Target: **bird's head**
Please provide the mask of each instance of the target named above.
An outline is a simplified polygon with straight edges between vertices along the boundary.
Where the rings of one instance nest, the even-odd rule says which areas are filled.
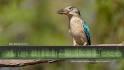
[[[75,7],[71,6],[68,6],[64,8],[59,10],[58,13],[59,14],[64,14],[68,16],[80,15],[80,11]]]

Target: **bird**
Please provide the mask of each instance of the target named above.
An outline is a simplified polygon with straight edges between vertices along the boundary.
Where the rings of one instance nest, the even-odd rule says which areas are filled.
[[[73,41],[73,46],[84,46],[91,45],[91,38],[89,26],[87,22],[83,19],[82,19],[79,9],[73,6],[67,6],[67,7],[60,9],[57,11],[58,14],[65,15],[68,17],[69,21],[69,31],[72,37]]]

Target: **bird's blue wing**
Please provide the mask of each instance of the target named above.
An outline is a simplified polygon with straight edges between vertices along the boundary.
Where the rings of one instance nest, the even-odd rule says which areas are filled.
[[[90,31],[89,26],[84,20],[83,29],[87,38],[88,45],[91,45],[90,35]]]

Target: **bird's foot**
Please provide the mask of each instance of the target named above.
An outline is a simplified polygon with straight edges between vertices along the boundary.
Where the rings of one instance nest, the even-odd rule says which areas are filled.
[[[87,42],[84,42],[83,46],[87,46]]]

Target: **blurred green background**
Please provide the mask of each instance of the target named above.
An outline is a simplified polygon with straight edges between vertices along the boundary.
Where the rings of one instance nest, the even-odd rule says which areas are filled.
[[[80,9],[82,17],[89,23],[91,32],[92,40],[92,44],[117,43],[121,43],[124,39],[124,0],[79,0],[10,0],[0,0],[0,45],[7,45],[10,43],[27,43],[30,45],[55,45],[61,46],[68,45],[72,45],[72,39],[68,31],[68,18],[65,16],[64,16],[57,14],[57,11],[60,9],[70,5],[74,6]]]

